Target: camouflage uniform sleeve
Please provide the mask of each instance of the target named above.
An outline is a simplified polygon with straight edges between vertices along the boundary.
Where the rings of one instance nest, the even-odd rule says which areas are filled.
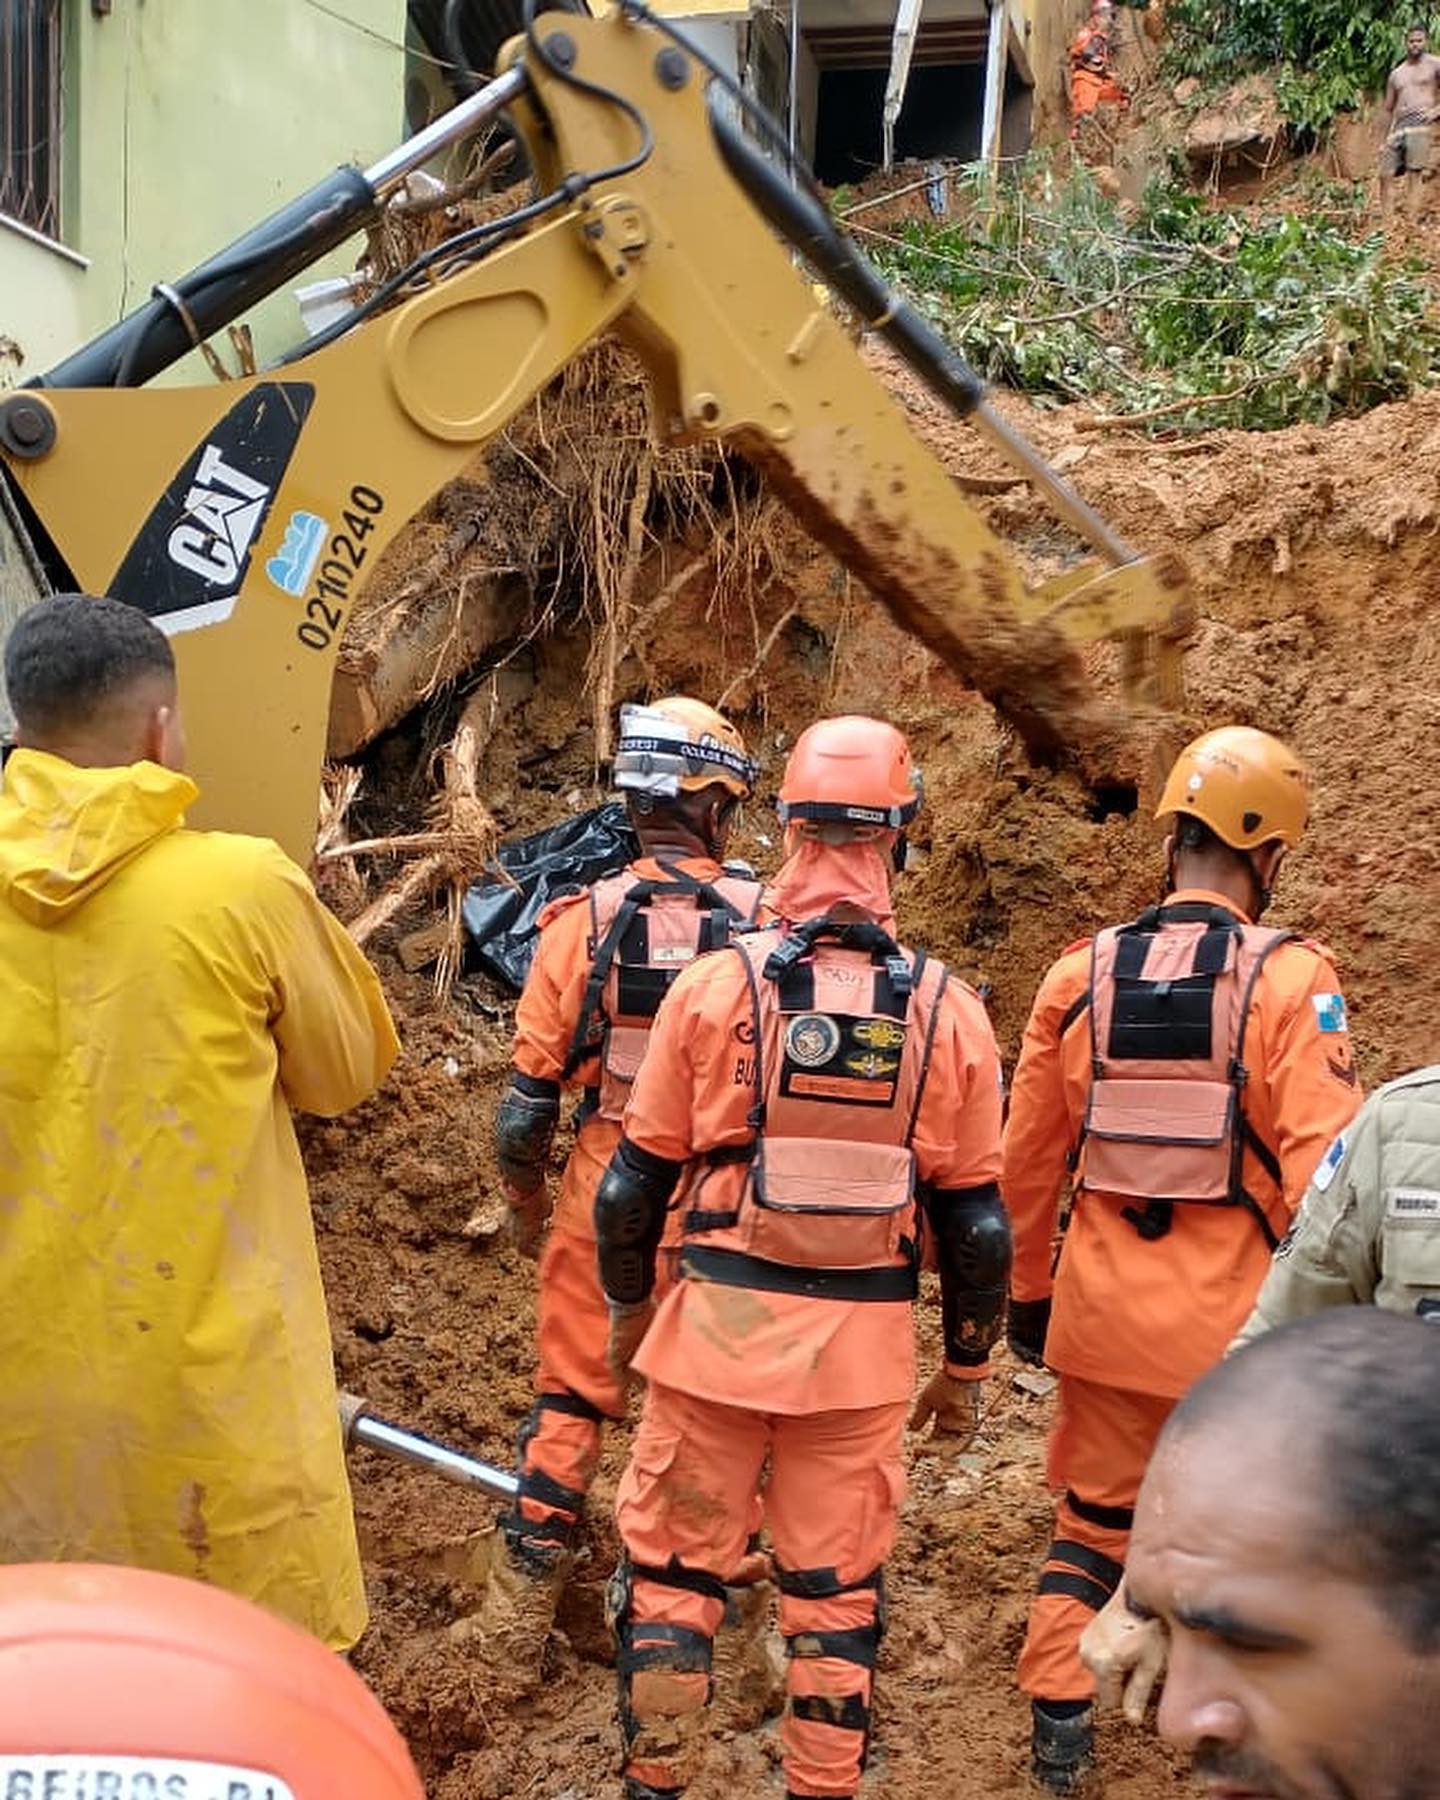
[[[1231,1350],[1288,1321],[1331,1307],[1372,1303],[1380,1277],[1379,1260],[1384,1203],[1380,1109],[1373,1098],[1328,1148],[1304,1194],[1291,1227],[1277,1249],[1251,1315],[1236,1338]]]

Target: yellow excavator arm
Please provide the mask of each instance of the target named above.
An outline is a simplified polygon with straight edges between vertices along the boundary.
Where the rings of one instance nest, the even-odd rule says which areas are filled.
[[[272,259],[271,287],[345,231],[437,143],[506,109],[527,144],[540,199],[449,242],[390,309],[359,315],[274,369],[225,385],[131,388],[254,297],[255,252],[214,261],[37,383],[0,403],[0,461],[21,521],[54,578],[141,605],[173,638],[201,799],[194,822],[274,836],[301,862],[311,851],[334,660],[355,595],[394,533],[588,343],[612,330],[637,352],[651,379],[655,434],[671,444],[713,439],[741,451],[898,620],[1011,718],[1034,748],[1073,753],[1112,726],[1087,686],[1078,646],[1105,636],[1124,641],[1127,679],[1164,703],[1178,699],[1178,644],[1189,622],[1183,575],[1171,560],[1136,558],[985,405],[978,382],[842,241],[815,197],[793,189],[730,120],[709,113],[704,70],[664,26],[633,9],[599,19],[547,13],[506,49],[500,76],[438,127],[364,176],[348,170],[278,217],[294,253]],[[1100,557],[1057,581],[1033,589],[927,448],[770,225],[778,228],[1047,494]]]

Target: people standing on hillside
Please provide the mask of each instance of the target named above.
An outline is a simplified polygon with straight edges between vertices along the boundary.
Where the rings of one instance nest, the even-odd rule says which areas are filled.
[[[1002,1185],[1016,1237],[1009,1342],[1023,1359],[1050,1364],[1060,1375],[1059,1414],[1050,1446],[1049,1479],[1062,1496],[1019,1667],[1020,1685],[1033,1701],[1032,1768],[1051,1792],[1070,1793],[1092,1760],[1094,1684],[1077,1651],[1082,1629],[1117,1587],[1144,1465],[1167,1416],[1189,1385],[1222,1355],[1247,1313],[1314,1168],[1361,1101],[1343,1003],[1330,955],[1317,943],[1258,925],[1286,855],[1299,841],[1309,814],[1309,774],[1284,744],[1258,730],[1234,726],[1206,734],[1183,751],[1170,773],[1156,814],[1173,822],[1165,842],[1166,898],[1135,921],[1072,946],[1047,973],[1034,1003],[1013,1085]],[[1059,1199],[1068,1178],[1074,1195],[1057,1267],[1053,1249]]]
[[[1385,134],[1379,161],[1381,208],[1387,221],[1393,212],[1395,179],[1401,175],[1418,176],[1408,210],[1413,214],[1419,204],[1422,188],[1431,166],[1433,150],[1433,123],[1440,115],[1440,57],[1429,52],[1427,27],[1418,23],[1411,26],[1405,37],[1405,59],[1392,70],[1387,82],[1383,114]]]
[[[372,1094],[399,1049],[375,973],[293,863],[268,840],[184,828],[198,789],[182,772],[185,748],[171,645],[140,610],[113,600],[70,594],[37,602],[14,624],[5,647],[5,679],[19,744],[5,765],[0,804],[0,1563],[103,1561],[203,1579],[281,1613],[339,1650],[359,1638],[368,1617],[337,1408],[331,1339],[304,1173],[289,1109],[337,1116]]]
[[[990,1349],[1001,1328],[1011,1242],[998,1190],[1001,1102],[998,1055],[982,1001],[940,964],[895,942],[890,880],[921,790],[904,735],[882,720],[845,716],[815,723],[796,742],[779,792],[787,855],[772,892],[781,923],[685,970],[663,1003],[596,1201],[601,1276],[611,1308],[612,1359],[646,1376],[646,1406],[616,1503],[625,1556],[612,1590],[627,1800],[669,1800],[686,1788],[712,1683],[712,1649],[728,1583],[744,1561],[761,1479],[789,1661],[781,1749],[790,1800],[855,1795],[866,1760],[874,1670],[884,1625],[883,1577],[906,1484],[900,1446],[916,1383],[912,1316],[924,1239],[932,1240],[941,1283],[943,1361],[928,1380],[910,1423],[955,1450],[972,1441]],[[655,1260],[668,1212],[681,1221],[680,1277],[655,1311]]]
[[[486,1598],[478,1615],[458,1626],[498,1676],[524,1689],[537,1680],[546,1639],[577,1544],[585,1497],[598,1464],[603,1425],[625,1418],[625,1391],[606,1361],[608,1313],[597,1270],[593,1211],[596,1186],[620,1138],[620,1119],[663,994],[684,968],[765,918],[762,884],[747,874],[728,873],[721,860],[740,804],[751,794],[757,771],[735,726],[699,699],[676,695],[647,706],[622,706],[612,780],[624,797],[641,853],[623,871],[587,890],[555,901],[541,916],[539,944],[517,1008],[513,1074],[496,1117],[496,1151],[518,1248],[537,1256],[552,1210],[547,1185],[550,1149],[566,1087],[584,1096],[539,1269],[536,1399],[520,1435],[517,1501],[493,1537]]]

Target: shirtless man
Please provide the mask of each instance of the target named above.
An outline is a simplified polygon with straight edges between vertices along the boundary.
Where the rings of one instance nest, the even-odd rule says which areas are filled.
[[[1440,57],[1429,52],[1426,28],[1414,24],[1405,35],[1406,59],[1390,73],[1385,98],[1386,137],[1380,153],[1380,197],[1383,216],[1388,220],[1392,214],[1394,178],[1403,173],[1419,173],[1423,178],[1428,169],[1430,133],[1427,129],[1440,112]],[[1418,204],[1418,192],[1409,211]]]

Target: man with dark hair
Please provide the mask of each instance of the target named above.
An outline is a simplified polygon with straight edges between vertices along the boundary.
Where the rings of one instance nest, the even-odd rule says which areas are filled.
[[[288,1107],[337,1115],[373,1092],[394,1059],[397,1041],[374,974],[299,871],[272,842],[183,828],[197,788],[183,775],[184,741],[170,644],[140,611],[113,600],[66,594],[37,603],[16,622],[5,648],[5,680],[18,734],[0,792],[0,1441],[0,1563],[82,1561],[130,1564],[211,1581],[286,1615],[338,1649],[356,1641],[367,1615],[337,1413],[330,1339],[303,1170]]]
[[[1408,29],[1405,41],[1405,59],[1392,70],[1387,83],[1383,115],[1387,132],[1379,155],[1381,212],[1388,221],[1392,209],[1394,182],[1399,175],[1418,176],[1417,191],[1430,171],[1433,148],[1432,126],[1440,112],[1440,58],[1429,52],[1426,25],[1417,22]]]
[[[57,597],[29,610],[12,630],[5,650],[5,682],[13,712],[27,740],[53,746],[115,734],[129,738],[138,720],[153,734],[141,747],[157,764],[166,762],[167,734],[178,727],[174,658],[168,641],[136,608],[71,594]],[[174,749],[176,762],[183,761],[183,742]]]
[[[1009,1341],[1023,1359],[1048,1362],[1060,1374],[1059,1415],[1050,1447],[1049,1480],[1062,1494],[1018,1672],[1033,1705],[1032,1769],[1051,1792],[1071,1792],[1091,1759],[1093,1679],[1079,1656],[1080,1633],[1118,1585],[1136,1495],[1154,1440],[1177,1399],[1223,1353],[1250,1306],[1314,1167],[1360,1101],[1334,965],[1319,944],[1257,925],[1287,852],[1298,843],[1309,813],[1309,774],[1277,739],[1245,726],[1207,733],[1179,755],[1156,811],[1172,825],[1165,843],[1166,898],[1135,921],[1070,947],[1044,978],[1026,1030],[1006,1132],[1003,1188],[1016,1234]],[[1058,1267],[1053,1252],[1058,1205],[1068,1177],[1074,1193]]]
[[[1123,1591],[1134,1616],[1164,1622],[1170,1641],[1170,1666],[1157,1720],[1162,1735],[1192,1755],[1192,1772],[1215,1794],[1295,1800],[1418,1800],[1437,1791],[1434,1737],[1440,1702],[1440,1335],[1421,1320],[1361,1307],[1301,1320],[1255,1340],[1204,1378],[1177,1407],[1163,1431],[1141,1489]]]

